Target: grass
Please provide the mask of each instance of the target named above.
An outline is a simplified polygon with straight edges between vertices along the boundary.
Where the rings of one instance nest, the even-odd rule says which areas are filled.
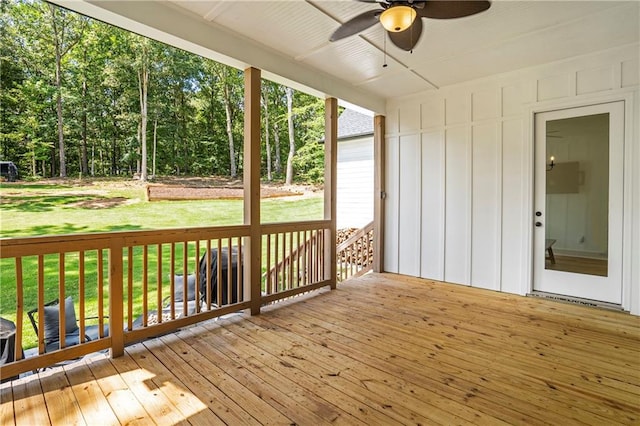
[[[4,238],[132,230],[147,230],[190,227],[234,225],[243,223],[243,200],[165,201],[145,202],[145,187],[124,181],[95,181],[44,184],[3,184],[0,188],[2,207],[0,219],[0,236]],[[261,213],[262,223],[320,219],[323,215],[323,197],[296,198],[285,197],[262,200]],[[13,259],[1,259],[0,264],[0,316],[15,322],[16,314],[15,263]],[[99,289],[97,251],[85,252],[85,286],[86,316],[96,315],[98,306]],[[24,297],[23,305],[26,311],[37,306],[37,257],[25,257],[23,261]],[[45,302],[58,298],[59,255],[48,255],[44,257],[45,281]],[[134,306],[141,306],[145,296],[152,302],[156,299],[157,263],[153,247],[149,252],[148,285],[146,296],[140,285],[136,285],[133,297]],[[77,304],[79,290],[78,253],[65,254],[65,295],[74,295]],[[34,347],[37,341],[25,314],[23,342],[25,348]],[[161,275],[169,276],[169,246],[163,246]],[[103,276],[103,304],[108,310],[108,292],[107,277]],[[134,282],[141,283],[142,266],[134,265]],[[190,260],[196,258],[195,247],[192,243],[188,248]],[[183,248],[179,243],[176,247],[176,259],[182,259]],[[141,259],[142,247],[135,247],[134,259]],[[103,262],[107,262],[107,252],[103,251]],[[175,270],[181,272],[181,267]]]

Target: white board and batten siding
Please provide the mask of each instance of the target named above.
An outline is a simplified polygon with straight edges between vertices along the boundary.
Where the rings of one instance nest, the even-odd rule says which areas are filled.
[[[338,140],[337,185],[337,228],[344,228],[351,227],[362,228],[373,220],[373,205],[374,201],[373,190],[373,175],[374,171],[373,162],[373,135],[343,140]]]
[[[398,273],[523,295],[531,291],[533,200],[533,116],[536,111],[623,99],[627,104],[625,150],[625,219],[623,308],[640,315],[640,97],[639,44],[634,44],[593,54],[425,92],[421,94],[388,101],[386,119],[386,168],[385,271]]]

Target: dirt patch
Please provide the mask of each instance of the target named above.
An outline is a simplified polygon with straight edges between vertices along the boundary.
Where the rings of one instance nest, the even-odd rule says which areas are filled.
[[[155,178],[147,182],[129,178],[85,178],[81,179],[65,178],[50,178],[31,182],[21,181],[20,186],[33,187],[36,191],[30,190],[30,196],[47,195],[66,196],[74,195],[91,198],[84,200],[74,200],[67,205],[85,208],[106,208],[139,201],[137,200],[125,200],[121,197],[107,198],[112,191],[121,189],[126,190],[139,188],[145,191],[148,200],[202,200],[225,199],[243,199],[243,180],[216,176],[201,177],[177,176],[166,176]],[[284,185],[280,182],[261,182],[261,198],[268,198],[285,197],[292,200],[300,198],[322,196],[322,187],[310,185]],[[24,195],[17,187],[16,191],[4,191],[2,196]],[[60,187],[48,189],[50,185]]]
[[[243,199],[243,179],[232,179],[225,177],[158,177],[147,185],[147,197],[148,201],[167,200],[198,200],[221,199]],[[268,183],[262,182],[260,192],[262,198],[313,196],[321,188],[299,185],[285,186],[280,183]]]
[[[147,198],[149,201],[168,200],[197,200],[220,199],[242,199],[244,192],[242,187],[210,187],[167,185],[149,185],[147,188]],[[303,195],[304,193],[269,187],[261,187],[261,198],[271,198]]]
[[[122,197],[114,197],[112,198],[100,198],[85,200],[70,204],[70,206],[75,207],[90,209],[98,209],[111,208],[133,203],[139,200],[133,200]]]

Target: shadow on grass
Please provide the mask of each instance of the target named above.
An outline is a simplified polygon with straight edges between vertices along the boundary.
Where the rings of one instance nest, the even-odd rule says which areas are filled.
[[[101,228],[97,228],[94,226],[79,226],[68,223],[63,224],[53,225],[42,225],[30,227],[26,227],[18,230],[4,231],[2,233],[2,237],[10,238],[14,237],[37,236],[86,233],[110,232],[142,230],[147,229],[139,225],[132,225],[128,224],[122,225],[112,225]]]
[[[92,202],[110,199],[106,197],[79,195],[33,195],[31,196],[4,196],[1,203],[3,211],[38,212],[47,212],[66,205],[80,203]]]
[[[15,189],[34,190],[38,189],[42,190],[43,189],[47,190],[56,189],[67,189],[73,187],[69,185],[53,184],[29,184],[13,183],[3,182],[0,184],[0,188],[9,189]]]

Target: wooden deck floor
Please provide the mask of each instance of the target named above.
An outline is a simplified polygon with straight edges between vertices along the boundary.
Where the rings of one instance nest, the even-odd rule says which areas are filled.
[[[126,356],[112,360],[101,354],[1,386],[0,425],[82,424],[284,424],[312,425],[329,424],[520,424],[589,425],[640,424],[640,318],[621,313],[388,275],[369,275],[341,285],[337,290],[268,308],[258,317],[241,315],[202,324],[127,348]]]

